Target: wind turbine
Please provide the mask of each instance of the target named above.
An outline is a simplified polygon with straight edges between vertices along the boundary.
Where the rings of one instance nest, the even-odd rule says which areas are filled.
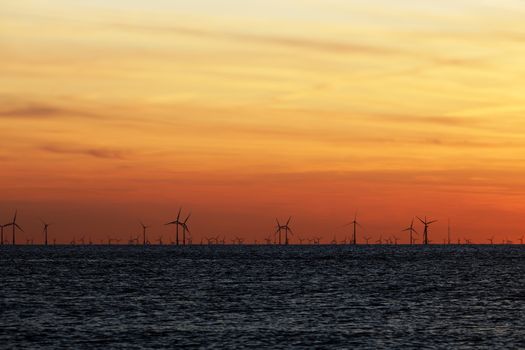
[[[517,239],[519,240],[521,245],[523,245],[524,238],[523,234],[520,238]]]
[[[277,225],[276,229],[275,234],[278,234],[278,244],[281,245],[281,234],[282,226],[277,218],[276,219]]]
[[[15,211],[14,217],[12,222],[5,225],[4,226],[6,227],[11,226],[12,228],[12,245],[16,245],[16,231],[17,227],[20,231],[24,232],[22,228],[16,223],[17,215],[17,211]]]
[[[176,225],[176,244],[178,247],[179,243],[179,226],[182,225],[182,222],[180,222],[180,217],[182,209],[182,206],[179,210],[176,220],[167,223],[164,225]]]
[[[489,244],[492,245],[494,244],[494,236],[493,236],[487,240],[491,243]]]
[[[47,223],[41,219],[40,220],[43,224],[44,242],[45,246],[49,245],[48,244],[48,227],[53,224],[49,224]]]
[[[149,227],[150,226],[145,225],[142,221],[139,221],[141,226],[142,226],[143,230],[143,245],[145,246],[147,241],[146,238],[146,232]]]
[[[414,217],[411,222],[411,225],[407,228],[402,231],[405,232],[407,231],[410,232],[410,244],[411,246],[414,242],[413,235],[414,231],[417,235],[418,233],[414,228]]]
[[[353,225],[353,231],[352,244],[355,245],[357,244],[356,233],[357,235],[357,226],[363,228],[361,224],[357,221],[357,213],[356,211],[353,221],[343,226],[346,226]]]
[[[284,230],[285,232],[285,245],[288,245],[289,243],[288,236],[288,232],[292,233],[293,235],[293,232],[289,226],[290,220],[291,222],[292,217],[290,216],[285,225],[280,225],[278,219],[277,221],[278,225],[279,237],[279,244],[281,244],[281,230]]]
[[[428,237],[428,229],[431,224],[437,222],[437,220],[435,220],[429,221],[425,215],[425,220],[420,219],[422,218],[417,217],[419,221],[423,224],[424,224],[423,243],[424,245],[428,245],[429,242]]]
[[[4,245],[4,229],[5,225],[0,225],[0,245]]]
[[[183,245],[186,245],[186,232],[190,233],[190,231],[187,225],[187,223],[191,215],[191,211],[186,218],[180,225],[182,226],[183,230]]]

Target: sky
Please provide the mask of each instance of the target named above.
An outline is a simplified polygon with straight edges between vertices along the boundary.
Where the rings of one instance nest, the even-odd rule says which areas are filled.
[[[62,243],[85,236],[97,241],[113,237],[126,241],[141,232],[139,219],[150,225],[150,241],[174,239],[174,228],[162,224],[174,219],[180,206],[189,220],[193,242],[216,235],[262,241],[274,231],[276,217],[283,221],[292,216],[293,241],[318,236],[325,242],[351,235],[347,226],[357,211],[362,226],[357,239],[395,236],[407,243],[408,235],[399,231],[408,226],[414,216],[437,218],[429,237],[435,244],[446,238],[449,219],[453,238],[484,243],[492,236],[516,242],[525,230],[525,34],[525,3],[517,0],[389,0],[220,0],[171,1],[103,0],[21,0],[0,4],[0,222],[7,223],[18,208],[20,225],[25,229],[18,240],[42,240],[40,219],[53,223],[49,235]]]

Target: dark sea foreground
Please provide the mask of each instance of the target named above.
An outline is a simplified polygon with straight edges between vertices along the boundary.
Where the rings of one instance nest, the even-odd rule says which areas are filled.
[[[373,349],[412,348],[482,348],[525,348],[525,246],[288,246],[148,246],[61,246],[53,247],[21,246],[0,248],[0,348],[130,349],[187,347],[194,348],[362,348]]]

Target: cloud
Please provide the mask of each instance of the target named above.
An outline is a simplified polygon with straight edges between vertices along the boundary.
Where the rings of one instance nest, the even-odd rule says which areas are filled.
[[[389,114],[379,115],[370,115],[370,118],[384,122],[404,123],[413,124],[430,124],[446,126],[465,127],[470,127],[479,126],[482,122],[482,120],[478,118],[470,118],[451,116],[427,116],[403,115]]]
[[[126,150],[109,148],[85,147],[69,147],[54,145],[44,145],[39,147],[40,150],[45,151],[50,153],[61,154],[72,154],[89,156],[97,158],[106,159],[114,159],[121,160],[125,159],[130,155],[130,151]]]
[[[48,118],[57,116],[64,113],[64,110],[53,107],[42,105],[27,105],[22,107],[4,110],[0,112],[0,117],[26,118]]]
[[[129,24],[120,23],[112,26],[128,30],[134,30],[183,35],[211,39],[222,39],[240,41],[244,43],[253,43],[274,45],[301,49],[327,52],[382,55],[388,55],[405,54],[408,52],[394,48],[384,47],[355,43],[339,41],[321,40],[306,38],[283,36],[275,36],[250,33],[240,33],[223,31],[205,30],[181,26],[156,26]]]
[[[83,111],[79,111],[61,108],[61,107],[35,103],[26,103],[26,104],[13,107],[2,110],[0,110],[0,118],[14,118],[37,119],[47,119],[56,118],[64,116],[71,116],[94,117],[94,115]]]

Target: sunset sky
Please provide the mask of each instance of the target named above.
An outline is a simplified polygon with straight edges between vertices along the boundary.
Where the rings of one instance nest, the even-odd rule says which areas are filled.
[[[295,239],[322,236],[325,242],[349,235],[349,228],[340,227],[351,220],[356,210],[368,237],[396,236],[407,242],[407,235],[400,233],[416,215],[437,218],[429,239],[441,243],[450,217],[453,237],[485,243],[490,236],[517,241],[525,230],[525,2],[518,0],[365,0],[194,0],[190,1],[80,0],[14,1],[0,3],[0,221],[6,224],[18,208],[20,225],[27,231],[19,236],[20,244],[30,237],[42,241],[40,218],[56,223],[49,233],[63,243],[85,235],[97,242],[110,236],[126,240],[140,233],[139,218],[152,226],[150,240],[173,238],[174,228],[162,225],[175,217],[180,205],[193,213],[189,223],[195,243],[205,236],[224,235],[229,240],[236,235],[261,241],[274,230],[275,216],[283,220],[291,215]]]

